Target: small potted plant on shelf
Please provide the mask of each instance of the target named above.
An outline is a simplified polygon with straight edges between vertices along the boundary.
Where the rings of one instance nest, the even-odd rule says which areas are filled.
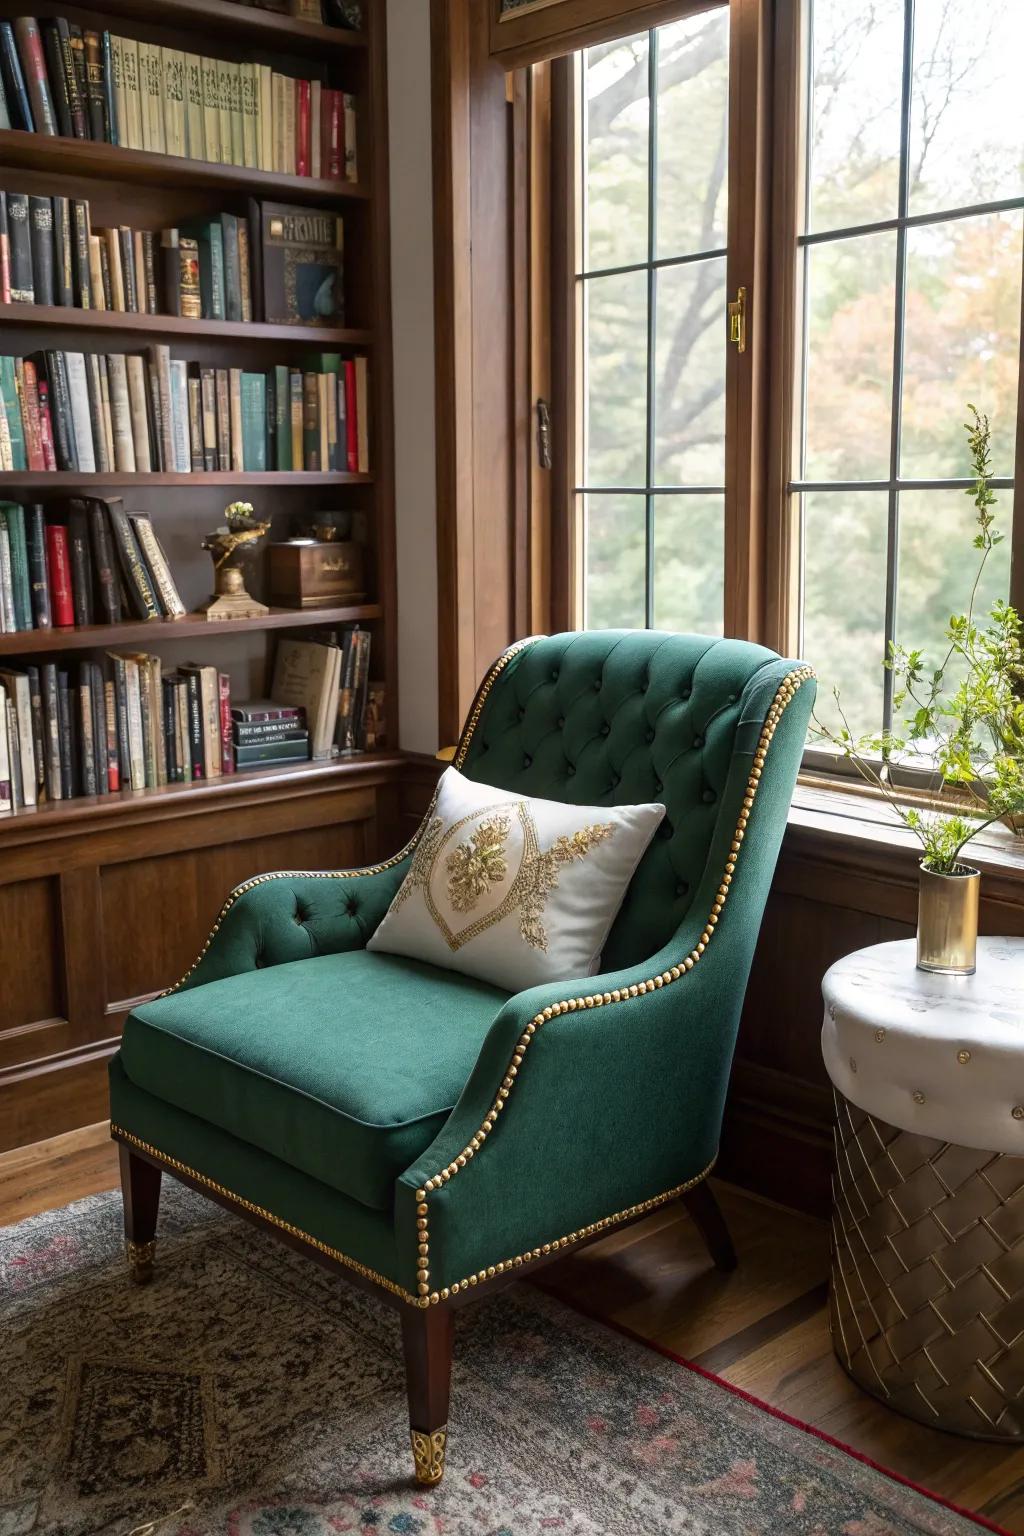
[[[985,565],[1002,536],[996,529],[993,510],[997,499],[991,487],[990,428],[988,418],[968,404],[971,420],[965,423],[975,483],[967,492],[974,500],[978,530],[972,543],[980,555],[966,613],[952,616],[945,630],[946,653],[939,666],[930,669],[921,650],[893,644],[885,664],[895,678],[894,710],[903,716],[898,728],[856,738],[850,730],[837,689],[833,691],[841,727],[837,731],[815,719],[814,739],[842,753],[881,794],[922,846],[917,945],[919,969],[969,975],[975,971],[980,871],[961,860],[963,849],[986,827],[1002,819],[1019,835],[1024,835],[1024,647],[1021,617],[1010,603],[998,601],[981,623],[974,616],[975,603]],[[899,782],[913,777],[928,784],[933,804],[915,805]],[[952,800],[947,811],[941,804],[946,795]]]

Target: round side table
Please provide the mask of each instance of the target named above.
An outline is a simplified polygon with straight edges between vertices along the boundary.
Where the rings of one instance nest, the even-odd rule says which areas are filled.
[[[830,1325],[838,1361],[861,1387],[912,1419],[960,1434],[1015,1443],[1024,1440],[1024,939],[980,938],[976,975],[948,976],[917,971],[913,940],[882,944],[851,954],[833,965],[824,978],[823,1055],[835,1091],[836,1113]]]

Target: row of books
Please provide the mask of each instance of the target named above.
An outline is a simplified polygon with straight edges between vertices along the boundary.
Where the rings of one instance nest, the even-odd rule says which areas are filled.
[[[264,373],[209,366],[171,358],[169,345],[154,343],[142,354],[99,354],[48,350],[23,358],[0,356],[0,471],[70,470],[80,472],[175,472],[292,470],[369,472],[368,382],[366,358],[344,359],[337,353],[314,354],[305,370],[281,365]]]
[[[137,229],[127,225],[93,229],[88,200],[0,191],[0,302],[237,321],[260,319],[277,323],[312,325],[344,325],[342,218],[329,211],[250,201],[247,217],[227,212],[159,230]]]
[[[361,0],[241,0],[242,4],[291,16],[301,20],[324,23],[347,29],[361,30],[363,23]]]
[[[102,663],[83,659],[73,670],[54,662],[0,671],[0,815],[57,801],[215,778],[320,756],[353,754],[365,749],[370,635],[357,628],[311,641],[288,641],[278,648],[272,699],[232,706],[230,677],[210,664],[188,663],[166,673],[159,657],[144,653],[109,651]]]
[[[330,88],[317,79],[298,79],[262,64],[209,57],[82,27],[61,17],[39,20],[27,16],[0,22],[0,127],[104,142],[123,147],[285,174],[357,182],[356,101],[350,93]]]
[[[105,501],[93,498],[71,498],[64,504],[22,506],[14,502],[0,502],[0,633],[120,623],[126,619],[150,620],[182,618],[186,611],[150,516],[142,513],[126,513],[120,497]]]

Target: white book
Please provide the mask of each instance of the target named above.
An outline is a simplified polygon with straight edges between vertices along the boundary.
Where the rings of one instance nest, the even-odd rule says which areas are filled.
[[[229,371],[229,405],[230,425],[231,471],[244,471],[243,431],[241,397],[241,379],[242,369],[232,367]]]
[[[134,38],[120,38],[124,88],[125,114],[121,117],[119,104],[119,130],[122,121],[125,125],[125,137],[122,141],[128,148],[141,149],[145,148],[143,125],[143,82],[141,76],[139,45]]]
[[[160,599],[168,615],[172,617],[183,617],[186,611],[173,578],[165,554],[148,515],[134,513],[128,515],[135,534],[155,581]]]
[[[17,742],[23,803],[31,808],[37,804],[36,785],[36,768],[32,729],[32,719],[29,681],[26,674],[15,671],[0,672],[0,678],[16,717]]]
[[[188,412],[188,363],[183,360],[170,360],[170,379],[171,432],[173,452],[173,467],[176,472],[187,473],[191,471],[191,455]]]
[[[218,63],[216,59],[203,56],[200,61],[202,80],[204,137],[205,159],[211,163],[220,163],[221,157],[220,102]]]
[[[5,524],[0,522],[0,633],[15,633],[16,627],[13,592],[13,581],[9,534]]]
[[[117,472],[135,473],[137,465],[134,446],[125,354],[110,354],[106,358],[113,444],[113,463]]]
[[[119,141],[123,147],[129,147],[128,142],[128,108],[124,77],[123,54],[124,41],[121,37],[111,34],[110,41],[111,61],[115,106],[117,117]]]
[[[201,57],[193,53],[185,53],[186,155],[195,160],[207,160],[204,130],[202,64]]]
[[[233,164],[232,101],[233,81],[232,62],[227,60],[216,59],[221,160],[221,164]]]
[[[6,721],[6,715],[0,721],[0,815],[10,814],[13,810],[13,800],[9,748]]]
[[[173,431],[171,373],[170,349],[168,344],[153,343],[148,350],[150,368],[155,372],[159,401],[159,436],[163,465],[166,470],[173,470],[176,460]]]
[[[117,469],[114,443],[108,369],[105,358],[98,356],[97,360],[102,418],[102,428],[108,467],[112,470]]]
[[[163,115],[166,154],[182,157],[186,155],[185,53],[178,49],[160,48],[163,93]]]
[[[243,164],[249,168],[257,168],[259,161],[258,138],[259,138],[257,65],[244,62],[239,65],[241,88],[242,133]]]
[[[93,443],[85,360],[84,354],[77,352],[65,352],[65,359],[72,424],[78,467],[80,472],[95,472],[96,468]]]
[[[142,116],[143,148],[156,153],[165,153],[165,136],[162,95],[163,75],[160,45],[138,42],[140,85],[143,111]]]
[[[145,761],[141,704],[141,687],[138,662],[126,655],[123,659],[125,671],[125,688],[128,724],[128,752],[130,767],[131,789],[142,789],[146,788]]]
[[[152,466],[149,436],[149,412],[144,359],[137,354],[128,354],[125,359],[131,428],[137,472],[150,472]]]

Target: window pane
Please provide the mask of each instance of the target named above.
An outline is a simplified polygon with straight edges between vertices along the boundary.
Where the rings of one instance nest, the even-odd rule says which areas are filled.
[[[648,146],[649,142],[648,33],[587,49],[584,57],[586,174],[585,205],[585,261],[588,269],[628,265],[646,260],[648,247]]]
[[[724,8],[661,27],[658,34],[658,84],[657,257],[691,254],[724,247],[726,240],[728,71],[729,34],[728,11]]]
[[[971,546],[976,532],[976,511],[970,496],[959,490],[901,492],[900,498],[899,556],[896,627],[898,641],[907,648],[923,649],[929,674],[944,660],[948,647],[942,640],[950,615],[967,612],[980,556]],[[1008,598],[1009,584],[1010,539],[1006,537],[988,557],[974,606],[974,618],[982,620],[996,600]],[[1009,534],[1013,493],[1002,492],[995,508],[998,528]],[[947,675],[952,683],[958,680],[952,668]]]
[[[968,400],[990,416],[993,428],[992,461],[995,475],[1013,475],[1021,305],[1022,213],[1014,212],[909,229],[901,471],[906,478],[938,478],[971,474],[962,422]]]
[[[646,473],[646,339],[647,279],[644,271],[586,280],[584,284],[587,396],[586,459],[587,485],[644,485]]]
[[[806,395],[806,460],[801,478],[812,480],[888,479],[890,462],[896,236],[890,231],[808,247],[808,317]]]
[[[592,628],[642,628],[645,624],[645,497],[610,494],[586,496],[584,515],[585,556],[585,626]]]
[[[803,495],[803,631],[801,653],[818,672],[817,718],[837,730],[843,722],[832,691],[838,686],[842,712],[854,735],[880,731],[882,724],[885,640],[884,636],[888,495],[882,492],[822,492]]]
[[[1024,191],[1024,114],[1021,107],[1020,61],[1024,53],[1024,5],[1015,0],[915,0],[914,65],[910,150],[910,212],[916,214],[1021,196]]]
[[[655,360],[656,387],[654,484],[664,485],[720,485],[724,483],[726,262],[724,257],[661,269],[657,273]]]
[[[811,102],[808,129],[809,230],[834,229],[894,217],[898,210],[901,84],[904,11],[903,0],[872,0],[872,4],[855,4],[848,0],[814,0],[811,33]]]
[[[654,608],[653,621],[655,628],[720,636],[723,630],[724,578],[724,497],[692,495],[660,495],[654,498]]]

